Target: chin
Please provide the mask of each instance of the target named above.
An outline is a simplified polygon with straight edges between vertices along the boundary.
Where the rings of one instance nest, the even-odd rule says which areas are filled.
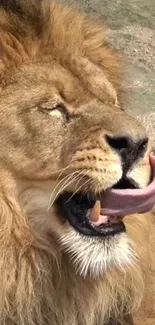
[[[68,254],[74,266],[76,273],[77,273],[84,277],[99,278],[103,277],[107,271],[113,268],[117,269],[121,271],[125,270],[131,266],[134,262],[136,258],[136,253],[135,253],[132,241],[126,233],[117,234],[105,237],[97,237],[85,236],[72,229],[68,228],[68,232],[60,237],[60,243],[62,247]]]

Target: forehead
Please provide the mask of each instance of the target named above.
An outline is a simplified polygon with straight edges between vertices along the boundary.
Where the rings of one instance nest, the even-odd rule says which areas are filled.
[[[73,107],[80,106],[96,98],[102,102],[114,104],[117,96],[115,90],[110,82],[106,78],[103,70],[85,58],[79,58],[72,60],[73,59],[68,60],[66,64],[62,64],[61,61],[55,59],[52,54],[47,56],[31,60],[26,60],[18,67],[11,70],[9,69],[6,74],[5,91],[7,88],[7,93],[14,96],[14,100],[19,97],[21,106],[30,102],[31,100],[31,105],[36,103],[52,101],[64,101],[75,106]],[[2,82],[4,85],[4,80]]]
[[[1,89],[1,94],[5,95],[7,92],[7,99],[14,98],[14,102],[19,100],[20,106],[24,106],[30,103],[35,105],[39,103],[56,101],[58,102],[63,101],[69,104],[76,106],[84,104],[90,100],[95,97],[89,90],[82,80],[75,75],[69,68],[63,66],[59,63],[54,61],[51,56],[50,61],[45,60],[25,63],[17,69],[10,70],[5,74],[3,79],[0,83]],[[2,86],[5,84],[5,87]]]

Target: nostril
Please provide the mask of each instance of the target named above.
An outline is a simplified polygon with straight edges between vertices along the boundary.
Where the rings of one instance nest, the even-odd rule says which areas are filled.
[[[137,151],[140,153],[146,150],[147,148],[148,142],[148,138],[146,138],[140,141],[139,142],[137,147]]]
[[[128,137],[112,137],[108,135],[106,135],[106,140],[109,145],[114,149],[118,151],[124,149],[128,149],[129,145],[129,141]],[[141,143],[140,145],[142,145]]]
[[[106,141],[111,148],[118,152],[119,156],[121,157],[123,169],[123,172],[126,173],[136,161],[140,158],[142,158],[147,150],[148,142],[148,138],[146,137],[141,137],[141,140],[138,133],[137,140],[136,137],[128,136],[114,136],[106,135],[105,137]]]

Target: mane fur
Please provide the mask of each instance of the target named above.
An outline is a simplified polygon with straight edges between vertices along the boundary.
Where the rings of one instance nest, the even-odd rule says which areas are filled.
[[[100,21],[98,23],[93,17],[89,19],[86,14],[77,9],[76,6],[63,6],[58,2],[47,0],[42,1],[38,0],[25,1],[21,0],[2,0],[0,4],[0,46],[3,54],[2,59],[4,67],[9,69],[14,66],[19,67],[22,63],[34,58],[34,60],[39,62],[46,59],[49,55],[59,62],[66,68],[73,71],[77,76],[81,75],[83,68],[87,69],[85,61],[104,69],[105,77],[109,84],[115,91],[118,95],[119,101],[123,101],[124,91],[122,85],[123,70],[122,68],[123,62],[120,54],[113,50],[107,40],[106,33],[106,29]],[[84,58],[79,65],[80,60],[79,58]],[[80,66],[78,70],[74,67]]]
[[[112,314],[114,319],[121,319],[123,312],[128,313],[134,311],[140,304],[144,288],[144,279],[148,264],[147,257],[149,248],[147,245],[148,240],[149,224],[146,223],[145,228],[141,226],[141,220],[137,218],[137,223],[129,224],[129,232],[137,244],[140,248],[143,240],[143,248],[136,249],[138,255],[134,264],[129,266],[126,271],[117,269],[107,270],[103,279],[84,278],[77,274],[74,268],[68,260],[65,254],[52,243],[52,239],[42,237],[38,234],[32,233],[21,208],[18,200],[14,182],[10,180],[10,175],[2,174],[1,180],[0,215],[1,215],[0,224],[1,233],[0,240],[0,277],[1,281],[0,300],[0,324],[37,325],[35,324],[48,325],[66,325],[70,324],[75,325],[79,324],[86,325],[101,323],[106,324]],[[146,242],[144,246],[144,238],[147,238]]]
[[[137,215],[137,221],[129,224],[129,231],[133,240],[137,243],[136,249],[137,255],[134,264],[125,270],[107,270],[103,279],[83,278],[79,276],[65,254],[51,238],[43,237],[38,233],[34,233],[29,224],[24,210],[20,205],[16,183],[11,174],[1,170],[0,181],[0,281],[1,285],[0,296],[0,325],[86,325],[105,324],[112,315],[114,319],[121,319],[122,312],[130,313],[139,306],[143,292],[149,246],[148,235],[149,221],[142,221]],[[10,70],[33,57],[40,59],[43,55],[47,56],[52,52],[54,57],[66,66],[72,63],[72,52],[79,56],[87,57],[93,63],[104,67],[109,80],[117,91],[121,93],[121,79],[119,58],[108,45],[105,39],[105,32],[98,23],[87,18],[84,14],[69,7],[63,7],[55,2],[35,0],[0,0],[0,45],[1,57],[0,66],[1,70],[0,77],[0,83],[2,87],[6,86],[7,82],[11,82]],[[32,213],[36,213],[35,208]]]

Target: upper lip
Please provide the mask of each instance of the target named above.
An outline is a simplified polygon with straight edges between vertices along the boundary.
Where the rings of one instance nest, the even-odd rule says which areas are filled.
[[[94,202],[97,200],[101,200],[101,198],[104,194],[104,192],[106,193],[108,191],[113,189],[117,189],[121,190],[126,189],[138,189],[139,187],[139,185],[133,180],[128,179],[126,176],[123,176],[121,179],[112,186],[108,188],[102,192],[97,194],[89,193],[88,195],[88,199],[89,199]]]
[[[134,189],[139,188],[139,185],[135,183],[137,182],[133,181],[135,180],[129,179],[125,176],[123,176],[118,182],[111,187],[111,188],[116,189]]]

